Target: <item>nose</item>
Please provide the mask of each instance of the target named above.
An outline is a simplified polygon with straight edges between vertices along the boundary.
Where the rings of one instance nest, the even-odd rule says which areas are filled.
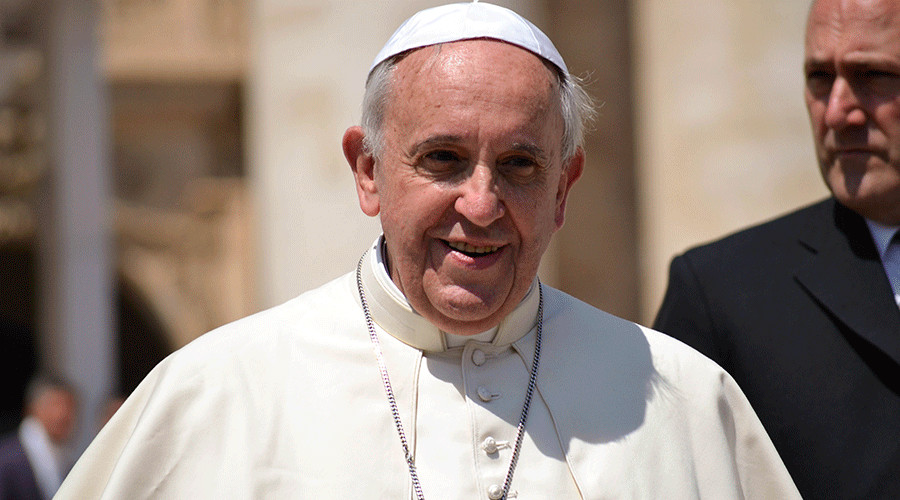
[[[456,211],[474,224],[481,227],[487,227],[505,214],[505,206],[501,198],[499,186],[497,184],[495,175],[490,168],[478,164],[474,169],[472,173],[460,186],[461,191],[455,202]]]
[[[825,117],[825,122],[828,127],[834,129],[840,129],[851,126],[860,126],[866,124],[866,117],[861,105],[858,95],[850,83],[844,77],[839,77],[834,80],[828,99]]]

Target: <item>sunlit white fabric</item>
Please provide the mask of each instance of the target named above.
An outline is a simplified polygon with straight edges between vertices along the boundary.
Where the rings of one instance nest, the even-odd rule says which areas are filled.
[[[166,359],[148,376],[89,448],[65,482],[58,498],[388,498],[410,498],[410,481],[377,368],[351,273],[282,305],[211,332]],[[760,499],[797,498],[796,490],[759,422],[733,380],[716,365],[672,338],[606,314],[545,286],[544,339],[536,394],[511,491],[520,499],[575,498]],[[363,279],[406,432],[415,456],[426,498],[487,498],[492,487],[503,483],[534,348],[537,282],[517,310],[501,323],[491,342],[468,341],[461,347],[447,347],[444,334],[426,322],[380,283],[371,253],[364,266]]]

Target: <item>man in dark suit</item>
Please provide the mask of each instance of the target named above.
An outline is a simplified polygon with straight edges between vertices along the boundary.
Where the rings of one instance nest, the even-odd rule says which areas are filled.
[[[26,394],[26,415],[17,431],[0,438],[0,500],[38,500],[51,498],[60,485],[69,465],[64,446],[73,433],[76,405],[74,391],[68,383],[60,379],[47,376],[40,376],[29,384]]]
[[[891,263],[889,244],[900,228],[900,3],[895,0],[815,0],[810,11],[806,34],[805,95],[822,175],[833,196],[824,201],[685,253],[671,261],[669,287],[653,327],[689,343],[727,369],[746,393],[805,498],[900,498],[900,261]]]

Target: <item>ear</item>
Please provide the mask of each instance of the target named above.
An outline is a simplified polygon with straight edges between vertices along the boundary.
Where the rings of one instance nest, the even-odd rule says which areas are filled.
[[[581,176],[583,172],[584,162],[584,150],[579,146],[574,153],[563,166],[563,170],[560,175],[559,185],[556,197],[556,212],[555,221],[557,229],[561,228],[565,219],[565,213],[567,198],[570,189]]]
[[[367,216],[376,216],[380,210],[380,205],[377,187],[374,177],[375,159],[366,150],[364,143],[365,134],[360,126],[354,126],[347,129],[343,137],[342,144],[345,157],[349,164],[354,176],[360,207]]]

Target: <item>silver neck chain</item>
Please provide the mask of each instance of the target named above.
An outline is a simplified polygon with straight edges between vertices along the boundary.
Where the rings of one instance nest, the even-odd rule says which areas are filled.
[[[390,381],[383,354],[365,294],[363,289],[361,272],[365,254],[359,261],[356,272],[357,286],[371,341],[380,372],[381,378],[408,467],[413,488],[418,500],[424,500],[424,496],[418,476],[414,457],[410,450],[400,417],[399,410]],[[539,304],[538,308],[534,355],[524,402],[517,428],[515,443],[500,499],[506,500],[517,463],[524,435],[525,426],[535,386],[540,357],[543,316],[543,296],[542,289],[539,282]]]

